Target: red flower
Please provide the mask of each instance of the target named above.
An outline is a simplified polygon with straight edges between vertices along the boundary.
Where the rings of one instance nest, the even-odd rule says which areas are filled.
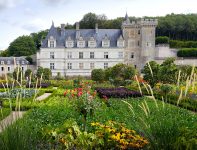
[[[64,93],[64,96],[66,96],[67,92],[66,90]]]
[[[83,89],[82,88],[78,88],[78,91],[81,92],[82,92]]]
[[[107,96],[103,95],[105,96],[103,96],[104,100],[108,100]]]
[[[78,97],[80,97],[83,93],[81,91],[78,93]]]

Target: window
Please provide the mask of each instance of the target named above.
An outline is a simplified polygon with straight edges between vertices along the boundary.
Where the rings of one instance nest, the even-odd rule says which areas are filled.
[[[72,63],[67,63],[67,69],[72,69]]]
[[[138,41],[138,46],[140,46],[140,41]]]
[[[53,70],[55,69],[54,63],[50,63],[50,69]]]
[[[134,51],[133,53],[132,51],[131,56],[130,58],[134,58]]]
[[[26,64],[24,63],[26,62],[22,61],[22,65]]]
[[[90,58],[93,59],[94,57],[94,52],[90,52]]]
[[[50,47],[53,48],[54,48],[54,41],[50,41]]]
[[[107,69],[108,67],[108,63],[104,63],[104,69]]]
[[[1,67],[1,71],[4,71],[4,67]]]
[[[79,59],[83,59],[83,52],[79,52]]]
[[[66,47],[70,48],[74,47],[74,42],[72,41],[66,41]]]
[[[78,41],[77,43],[77,47],[81,48],[85,47],[85,41]]]
[[[94,63],[90,63],[90,69],[94,69],[95,65],[94,67]]]
[[[147,42],[147,47],[151,47],[151,43],[149,42]]]
[[[107,41],[102,41],[102,47],[109,47],[110,45],[110,41],[106,40]]]
[[[123,52],[118,52],[118,58],[123,58]]]
[[[7,64],[10,65],[10,60],[9,61],[8,59]]]
[[[138,34],[140,34],[140,30],[138,30]]]
[[[21,67],[21,70],[24,71],[24,67]]]
[[[84,68],[84,64],[83,63],[79,63],[79,69],[83,69]]]
[[[68,52],[67,54],[67,58],[72,58],[72,52]]]
[[[134,65],[135,69],[137,68],[137,65]]]
[[[10,71],[10,67],[8,67],[8,71]]]
[[[96,41],[88,41],[88,47],[93,48],[91,47],[96,47]]]
[[[53,59],[54,59],[54,52],[50,52],[50,58]]]
[[[108,52],[104,52],[104,58],[107,59],[108,59]]]
[[[16,64],[19,65],[20,64],[19,61],[16,61]]]
[[[1,61],[1,65],[4,65],[4,61]]]

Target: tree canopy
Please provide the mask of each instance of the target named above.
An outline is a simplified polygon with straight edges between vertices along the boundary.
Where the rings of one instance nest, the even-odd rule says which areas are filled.
[[[21,36],[19,37],[12,42],[8,48],[8,52],[9,56],[24,56],[31,55],[36,53],[36,47],[34,42],[32,38],[33,37],[27,36]]]

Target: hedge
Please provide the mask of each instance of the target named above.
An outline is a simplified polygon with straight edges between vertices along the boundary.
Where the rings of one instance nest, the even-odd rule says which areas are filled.
[[[177,52],[177,56],[180,57],[197,57],[197,48],[183,48],[185,49],[181,49]]]
[[[171,48],[197,48],[197,41],[184,41],[174,40],[170,40],[170,44],[169,42]]]

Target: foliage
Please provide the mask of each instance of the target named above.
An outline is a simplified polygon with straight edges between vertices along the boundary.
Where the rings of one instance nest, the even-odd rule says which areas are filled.
[[[129,90],[125,88],[121,87],[122,88],[96,88],[97,92],[98,92],[98,96],[101,98],[103,98],[105,96],[108,98],[121,98],[136,97],[141,97],[142,95],[138,92]]]
[[[176,83],[177,69],[175,62],[174,64],[175,58],[169,58],[165,60],[160,66],[159,74],[159,78],[162,83]]]
[[[47,37],[48,30],[43,30],[45,31],[40,31],[37,33],[31,33],[30,36],[32,37],[35,44],[36,45],[36,49],[39,50],[41,45],[41,42],[44,38],[45,40],[46,35]]]
[[[100,140],[103,140],[103,148],[106,149],[114,148],[123,149],[128,149],[132,148],[133,149],[137,149],[145,147],[148,143],[148,141],[144,138],[137,134],[134,130],[130,130],[128,129],[122,124],[113,121],[109,121],[105,124],[101,124],[97,122],[93,123],[91,123],[92,126],[96,128],[95,131],[95,133]]]
[[[154,61],[150,61],[149,63],[145,63],[147,64],[145,65],[143,71],[142,69],[142,73],[145,75],[143,77],[145,81],[146,81],[152,86],[150,87],[154,87],[157,82],[158,84],[159,80],[159,75],[160,65],[158,64]]]
[[[11,42],[9,47],[8,48],[8,52],[9,56],[26,56],[31,55],[36,53],[36,47],[34,42],[32,38],[33,37],[27,36],[21,36],[19,37],[12,42]]]
[[[174,148],[177,150],[191,150],[196,149],[197,143],[197,128],[192,128],[190,129],[186,128],[182,128],[181,130],[180,128],[179,136],[178,136],[174,145]]]
[[[9,56],[8,51],[9,50],[3,50],[5,51],[1,50],[0,56],[3,57],[8,57]]]
[[[186,41],[174,40],[170,40],[170,47],[173,48],[197,48],[197,42],[195,41]]]
[[[169,38],[166,36],[160,36],[156,37],[155,41],[156,45],[159,44],[169,44]]]
[[[50,69],[48,68],[38,67],[37,71],[36,76],[40,79],[42,75],[42,79],[45,80],[49,80],[52,74]]]
[[[25,58],[29,63],[29,64],[33,64],[33,61],[32,57],[28,56]]]
[[[177,52],[177,56],[180,57],[197,57],[197,48],[184,48],[182,49]]]
[[[27,69],[25,72],[25,78],[27,78],[28,77],[29,79],[31,74],[32,76],[32,70],[31,69]]]
[[[93,69],[91,73],[91,79],[95,81],[100,82],[104,81],[105,75],[104,74],[104,70],[102,69]]]
[[[62,126],[51,131],[49,131],[48,135],[49,139],[55,143],[59,143],[62,145],[62,149],[93,149],[98,146],[101,140],[98,139],[95,134],[86,132],[87,131],[81,131],[79,126],[78,126],[77,122],[72,119],[68,119],[70,120],[66,120],[64,124]]]
[[[10,108],[0,108],[0,121],[7,117],[11,112]],[[1,101],[1,100],[0,99],[0,101]]]
[[[21,67],[16,67],[14,70],[13,74],[13,78],[18,81],[21,81],[21,78],[23,78],[23,73]]]
[[[127,84],[129,79],[130,81],[134,76],[136,73],[136,71],[134,67],[130,65],[122,64],[116,64],[116,65],[112,67],[109,71],[107,71],[105,72],[109,74],[105,76],[109,76],[109,80],[113,85],[118,86],[122,85],[123,86]]]
[[[166,98],[167,100],[167,96],[173,89],[173,87],[169,84],[162,84],[160,88],[163,94],[164,94]]]

